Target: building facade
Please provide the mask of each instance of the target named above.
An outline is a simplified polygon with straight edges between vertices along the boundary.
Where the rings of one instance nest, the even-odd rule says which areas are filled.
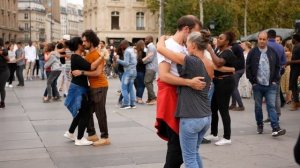
[[[22,41],[26,42],[31,41],[42,41],[42,42],[46,40],[46,34],[45,25],[46,17],[45,19],[46,13],[45,9],[44,7],[40,0],[19,0],[18,5],[18,18],[20,34],[19,33],[18,41]]]
[[[79,5],[68,3],[67,6],[67,35],[68,33],[71,37],[80,36],[82,36],[81,35],[83,31],[83,13],[82,9],[83,7]]]
[[[84,23],[85,29],[92,29],[97,33],[101,40],[107,41],[109,45],[113,43],[116,46],[121,40],[125,39],[129,41],[134,43],[141,39],[143,39],[148,35],[152,35],[156,40],[158,36],[158,15],[151,12],[147,7],[146,0],[84,0]]]
[[[19,32],[17,15],[18,13],[18,6],[17,8],[18,1],[16,0],[0,0],[0,11],[1,9],[0,18],[0,41],[4,41],[2,42],[9,41],[17,41],[18,36]]]
[[[48,13],[46,16],[45,27],[46,33],[47,31],[46,38],[46,42],[56,42],[62,39],[61,32],[61,23],[58,22],[51,17],[51,13]]]

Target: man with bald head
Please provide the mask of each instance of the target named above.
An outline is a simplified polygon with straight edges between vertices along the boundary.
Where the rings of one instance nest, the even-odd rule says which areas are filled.
[[[147,47],[147,52],[146,57],[142,59],[143,63],[146,64],[146,69],[144,81],[145,86],[147,89],[148,96],[148,100],[145,102],[149,105],[157,104],[156,103],[156,96],[153,87],[153,82],[155,79],[156,74],[158,69],[157,57],[157,53],[155,45],[153,43],[153,38],[152,36],[148,36],[146,37],[145,38],[145,43]]]
[[[280,68],[280,64],[279,57],[275,50],[267,45],[267,41],[268,37],[266,32],[260,32],[258,36],[258,46],[252,49],[248,54],[246,62],[246,73],[247,77],[251,83],[253,88],[253,92],[255,103],[255,116],[257,124],[257,133],[262,135],[263,131],[263,123],[262,100],[265,96],[267,107],[268,116],[270,117],[272,130],[272,136],[275,137],[280,136],[285,134],[286,130],[280,128],[276,111],[275,105],[276,93],[279,86],[279,82],[280,76],[279,75]]]

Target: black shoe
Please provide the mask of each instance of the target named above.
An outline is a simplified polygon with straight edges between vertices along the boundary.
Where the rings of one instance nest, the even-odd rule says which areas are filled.
[[[262,134],[263,132],[263,125],[258,125],[257,128],[257,132],[258,134]]]
[[[228,109],[231,110],[237,107],[235,106],[237,105],[230,105]]]
[[[128,105],[123,105],[119,108],[122,109],[130,109],[132,107]]]
[[[267,123],[271,124],[269,123],[271,122],[269,118],[267,119],[262,122]]]
[[[273,138],[274,137],[285,135],[286,131],[285,129],[281,129],[280,127],[273,129],[272,134]]]
[[[0,103],[0,108],[5,108],[5,103],[3,102]]]
[[[201,143],[202,144],[210,144],[211,142],[212,141],[204,138],[203,139]]]

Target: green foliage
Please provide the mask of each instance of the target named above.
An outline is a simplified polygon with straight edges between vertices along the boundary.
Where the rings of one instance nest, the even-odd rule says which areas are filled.
[[[296,19],[300,19],[300,0],[265,0],[261,1],[255,0],[204,0],[204,26],[209,27],[210,22],[214,20],[215,28],[212,33],[216,35],[228,30],[234,31],[239,35],[244,33],[244,18],[245,2],[248,1],[248,5],[247,12],[248,16],[247,21],[247,32],[248,34],[269,28],[293,28]],[[199,0],[165,0],[165,15],[164,19],[165,23],[165,31],[168,33],[174,33],[176,30],[176,23],[177,19],[186,14],[192,14],[199,17]],[[152,11],[158,11],[159,7],[159,0],[147,0],[148,8]]]

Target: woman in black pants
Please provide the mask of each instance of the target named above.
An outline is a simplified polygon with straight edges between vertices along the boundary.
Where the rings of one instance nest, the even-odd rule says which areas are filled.
[[[88,87],[89,89],[87,77],[88,76],[83,75],[79,76],[73,76],[69,89],[67,97],[64,103],[72,114],[74,118],[68,131],[63,136],[74,141],[75,141],[75,145],[90,145],[94,142],[88,140],[83,137],[85,129],[86,129],[87,125],[92,113],[90,112],[88,96]],[[86,61],[81,55],[84,52],[83,43],[80,37],[73,37],[67,44],[70,50],[75,52],[71,56],[71,70],[84,70],[88,71],[96,69],[100,63],[103,57],[99,57],[96,61],[91,64]],[[74,134],[75,130],[78,125],[78,130],[77,139],[75,139]]]
[[[5,98],[6,94],[5,87],[6,82],[8,79],[10,75],[9,69],[7,63],[9,60],[8,55],[8,51],[1,46],[0,47],[0,80],[0,91],[1,97],[0,108],[5,108]]]
[[[215,76],[213,80],[214,85],[215,89],[213,95],[211,105],[212,115],[211,130],[211,134],[204,139],[213,140],[219,140],[214,144],[219,146],[222,145],[231,144],[231,121],[229,113],[229,105],[230,97],[234,91],[235,85],[234,77],[232,72],[223,72],[215,70],[214,74]],[[212,57],[213,63],[218,67],[224,66],[229,67],[234,67],[235,61],[236,61],[236,57],[231,50],[229,46],[235,41],[235,37],[234,33],[230,32],[226,32],[221,34],[218,38],[217,43],[219,50],[216,55],[211,47],[208,50]],[[219,111],[223,122],[224,134],[222,139],[218,139],[218,111]]]

